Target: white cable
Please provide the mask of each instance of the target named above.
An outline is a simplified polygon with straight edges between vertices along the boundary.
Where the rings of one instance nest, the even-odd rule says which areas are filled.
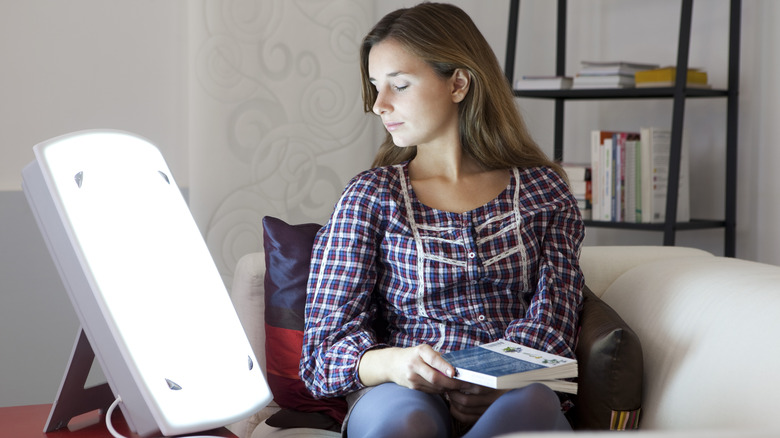
[[[111,404],[106,413],[106,426],[111,435],[115,438],[128,438],[116,431],[112,424],[111,419],[112,414],[115,409],[121,401],[121,397],[117,396],[114,402]]]
[[[110,434],[115,438],[129,438],[116,431],[112,424],[111,419],[113,412],[118,405],[121,401],[121,397],[117,396],[114,402],[111,404],[106,413],[106,426]],[[193,435],[191,436],[184,436],[184,438],[221,438],[216,436],[207,435]]]

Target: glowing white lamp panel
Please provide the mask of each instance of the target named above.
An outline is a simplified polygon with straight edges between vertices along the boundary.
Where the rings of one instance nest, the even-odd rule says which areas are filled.
[[[147,141],[131,134],[115,131],[86,131],[53,139],[34,148],[37,160],[25,169],[25,178],[30,181],[40,172],[72,248],[57,248],[57,238],[49,237],[51,250],[86,333],[114,393],[122,398],[121,407],[139,434],[156,433],[151,420],[143,417],[147,409],[160,432],[166,435],[182,434],[221,426],[251,415],[270,401],[270,393],[219,273],[174,179],[158,149]],[[83,274],[66,273],[68,262],[55,259],[75,257]],[[39,218],[44,235],[56,233],[56,225],[45,225],[52,218]],[[142,402],[122,394],[123,390],[136,393]],[[143,403],[145,407],[127,406],[133,403]]]

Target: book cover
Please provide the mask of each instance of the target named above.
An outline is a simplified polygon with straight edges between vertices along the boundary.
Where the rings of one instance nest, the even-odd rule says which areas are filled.
[[[575,198],[583,219],[590,219],[592,210],[591,203],[591,172],[590,163],[560,163],[568,178],[570,191]]]
[[[676,83],[673,81],[659,81],[655,82],[636,82],[634,87],[641,88],[666,87],[673,87]],[[688,82],[686,85],[687,88],[693,88],[710,89],[712,88],[711,84],[704,84],[692,82]]]
[[[556,76],[523,76],[521,79],[516,81],[515,85],[515,89],[522,90],[533,90],[556,89],[569,89],[572,85],[572,77]]]
[[[586,175],[590,166],[590,163],[576,163],[562,162],[561,165],[569,178],[570,182],[577,181],[585,181]]]
[[[579,75],[573,79],[572,88],[605,88],[628,87],[633,87],[635,83],[633,76],[619,75],[599,75],[595,76]]]
[[[634,76],[635,73],[651,69],[655,69],[659,67],[657,64],[639,63],[620,61],[607,61],[603,62],[581,61],[581,68],[578,74],[584,76],[613,75],[625,75]]]
[[[592,210],[591,215],[592,219],[598,221],[605,220],[609,220],[609,215],[604,213],[610,210],[606,208],[609,204],[604,194],[605,186],[605,176],[604,143],[606,139],[611,139],[614,134],[612,131],[592,130],[591,133],[591,206]]]
[[[625,183],[625,212],[624,221],[634,223],[641,222],[641,188],[640,149],[640,143],[637,139],[630,139],[625,142],[625,167],[624,171]]]
[[[613,136],[613,188],[614,186],[612,201],[613,208],[612,221],[623,222],[634,222],[635,215],[634,210],[635,210],[634,199],[630,200],[632,204],[629,208],[627,198],[632,197],[629,192],[635,189],[632,179],[636,175],[632,169],[634,165],[635,157],[632,156],[630,161],[627,156],[627,146],[628,142],[639,140],[640,133],[636,132],[616,132]],[[632,209],[631,214],[626,210]],[[629,215],[632,219],[626,219]]]
[[[533,383],[542,383],[557,391],[567,392],[576,394],[577,383],[558,379],[574,378],[578,376],[577,361],[572,359],[545,352],[505,340],[499,340],[494,342],[443,354],[442,357],[455,367],[457,371],[455,378],[491,388],[502,389],[518,388]]]
[[[670,129],[648,128],[642,128],[640,138],[642,154],[642,222],[663,223],[665,219],[671,139],[671,133]],[[676,222],[686,222],[690,220],[689,157],[687,141],[683,138],[681,154]]]
[[[612,205],[614,184],[613,171],[613,138],[607,138],[603,140],[601,151],[601,158],[600,167],[602,171],[601,180],[601,197],[602,203],[600,220],[607,222],[612,222]]]
[[[623,177],[624,161],[624,150],[626,133],[622,132],[617,132],[613,137],[612,164],[613,168],[612,179],[613,194],[611,202],[612,208],[612,214],[611,212],[612,221],[617,222],[623,221],[622,208],[623,210],[623,187],[624,181]]]
[[[635,72],[635,83],[650,86],[646,84],[664,84],[668,83],[673,85],[676,78],[676,67],[665,67],[657,69]],[[687,72],[687,86],[694,86],[694,84],[700,86],[706,86],[708,79],[707,73],[698,69],[690,68]]]
[[[621,73],[624,74],[633,74],[638,71],[654,69],[660,68],[658,64],[648,63],[641,63],[625,61],[581,61],[581,71],[615,74]]]

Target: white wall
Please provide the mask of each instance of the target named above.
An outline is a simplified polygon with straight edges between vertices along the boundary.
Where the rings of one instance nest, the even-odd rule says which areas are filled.
[[[201,228],[225,282],[230,285],[233,268],[241,256],[262,247],[261,219],[266,215],[276,216],[294,223],[323,222],[332,210],[335,201],[350,177],[369,166],[375,150],[373,135],[374,120],[362,112],[357,46],[373,20],[371,3],[359,0],[310,0],[299,2],[275,0],[259,2],[191,2],[190,7],[189,47],[192,75],[189,90],[190,207]]]
[[[179,183],[189,189],[193,211],[227,282],[237,257],[260,246],[259,221],[263,214],[274,214],[294,221],[323,220],[345,180],[368,163],[376,145],[375,123],[362,116],[357,78],[356,44],[374,21],[395,8],[416,3],[412,1],[313,0],[207,1],[30,0],[0,3],[0,251],[0,406],[52,402],[78,325],[20,189],[20,169],[32,159],[32,145],[70,131],[99,127],[118,128],[141,134],[160,147]],[[776,84],[780,59],[775,24],[780,17],[780,5],[771,0],[752,0],[743,5],[739,146],[738,257],[780,265],[780,208],[774,201],[780,192],[775,139],[780,137],[775,117],[780,90]],[[679,0],[581,0],[570,5],[568,74],[575,73],[580,59],[623,59],[671,64],[675,58]],[[686,127],[692,134],[693,214],[719,217],[724,204],[721,197],[725,102],[706,100],[687,104]],[[566,160],[587,160],[587,132],[591,129],[633,129],[642,124],[668,125],[672,115],[668,101],[567,104]],[[522,0],[516,75],[552,73],[554,1]],[[706,68],[715,86],[725,86],[725,37],[727,0],[708,0],[695,5],[691,64]],[[504,62],[507,3],[498,1],[458,0],[477,23]],[[551,153],[552,135],[552,104],[523,98],[519,103],[536,138]],[[659,233],[588,230],[588,244],[635,243],[660,244]],[[677,242],[722,253],[721,230],[682,232]]]
[[[146,137],[161,149],[179,181],[187,182],[186,89],[188,70],[185,63],[184,3],[147,0],[128,2],[117,0],[75,0],[66,2],[31,0],[20,2],[1,2],[0,7],[0,52],[3,66],[0,70],[0,144],[2,148],[0,163],[0,190],[20,190],[22,167],[33,159],[32,146],[42,141],[71,131],[96,128],[124,129]]]
[[[130,131],[146,137],[159,147],[179,182],[186,186],[188,167],[186,100],[187,69],[186,62],[186,3],[178,1],[137,0],[132,2],[113,0],[75,0],[64,2],[44,0],[0,1],[0,168],[0,406],[52,402],[78,329],[77,319],[21,191],[21,170],[33,157],[33,145],[59,135],[83,129],[110,128]]]

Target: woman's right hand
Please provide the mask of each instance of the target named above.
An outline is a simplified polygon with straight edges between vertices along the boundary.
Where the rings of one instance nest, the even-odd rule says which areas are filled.
[[[422,344],[414,347],[403,348],[393,347],[370,350],[364,353],[359,364],[358,373],[361,382],[367,386],[375,386],[382,383],[391,382],[413,389],[428,393],[439,393],[459,389],[464,383],[453,378],[455,371],[454,367],[441,357],[441,355],[428,345]]]

